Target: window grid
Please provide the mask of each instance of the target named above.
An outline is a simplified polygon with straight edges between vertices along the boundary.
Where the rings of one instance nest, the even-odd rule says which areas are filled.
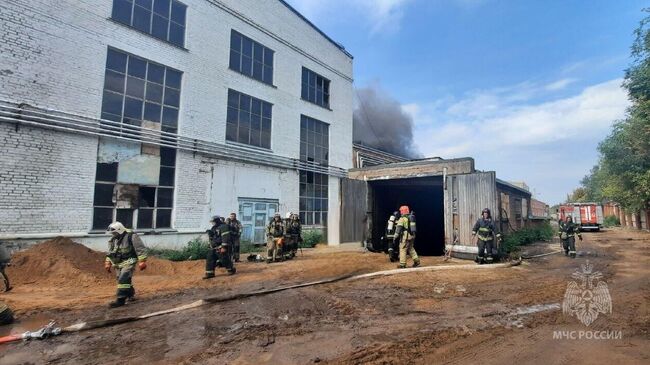
[[[273,85],[273,67],[274,51],[251,39],[234,30],[231,31],[230,56],[229,68],[233,70],[267,84]]]
[[[171,43],[184,48],[187,5],[175,0],[113,0],[112,19],[146,33],[154,37]]]
[[[299,201],[300,215],[301,220],[306,225],[327,226],[328,204],[328,175],[305,171],[300,171]],[[301,114],[300,145],[300,160],[305,161],[314,162],[326,166],[328,165],[329,124]]]
[[[154,63],[142,58],[113,49],[108,48],[102,109],[102,119],[123,123],[122,132],[130,125],[141,127],[143,121],[161,123],[161,131],[175,133],[177,129],[180,99],[182,72]],[[136,130],[131,128],[131,133]]]
[[[272,104],[245,94],[229,89],[228,96],[226,135],[226,140],[263,148],[270,149],[271,145],[272,115]]]
[[[326,108],[329,108],[330,102],[330,81],[322,76],[304,67],[302,69],[302,84],[301,97],[302,99]]]
[[[307,116],[301,115],[300,142],[300,159],[304,161],[314,162],[326,166],[328,165],[329,126],[328,124]]]

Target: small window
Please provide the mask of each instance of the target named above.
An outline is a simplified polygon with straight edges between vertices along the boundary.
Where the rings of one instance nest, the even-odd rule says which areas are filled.
[[[113,198],[114,184],[95,183],[95,187],[94,204],[96,206],[106,206],[110,207],[114,205]]]
[[[107,208],[95,207],[93,211],[93,219],[92,230],[107,230],[109,225],[113,222],[113,208]]]
[[[270,85],[273,85],[273,67],[274,51],[251,39],[233,30],[232,29],[230,43],[230,58],[229,65],[230,69]]]
[[[301,97],[302,99],[326,108],[329,108],[329,100],[330,80],[327,79],[304,67],[302,68],[302,82]]]
[[[118,163],[97,163],[96,174],[96,181],[113,182],[117,182],[117,171]]]
[[[114,0],[112,12],[111,16],[113,20],[149,34],[156,38],[169,42],[183,48],[184,44],[187,6],[179,1],[173,0],[137,0],[133,1],[129,0]]]

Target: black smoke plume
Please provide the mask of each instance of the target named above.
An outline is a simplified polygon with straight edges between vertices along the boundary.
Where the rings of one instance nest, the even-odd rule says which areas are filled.
[[[371,86],[364,88],[356,89],[356,103],[353,118],[353,141],[357,143],[407,158],[420,158],[423,157],[413,142],[413,119],[403,111],[399,102],[378,86]]]

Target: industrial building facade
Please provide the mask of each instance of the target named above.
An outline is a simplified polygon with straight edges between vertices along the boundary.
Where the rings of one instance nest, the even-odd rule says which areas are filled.
[[[352,164],[352,56],[281,0],[68,0],[57,2],[45,0],[6,0],[0,8],[0,48],[0,148],[3,158],[0,162],[0,240],[37,239],[68,234],[89,245],[103,245],[105,238],[100,235],[115,218],[144,235],[147,244],[181,245],[207,229],[210,215],[237,212],[244,226],[244,241],[263,242],[265,225],[275,212],[299,212],[305,226],[326,230],[329,244],[340,243],[340,182]]]

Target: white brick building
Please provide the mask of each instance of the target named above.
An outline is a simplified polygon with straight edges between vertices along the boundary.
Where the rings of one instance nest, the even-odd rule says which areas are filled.
[[[339,182],[352,162],[352,56],[281,0],[4,0],[0,12],[0,240],[30,240],[68,234],[87,244],[103,246],[105,227],[115,216],[145,234],[145,242],[153,244],[181,244],[207,229],[210,215],[237,212],[247,228],[246,238],[260,242],[261,228],[274,210],[300,212],[304,224],[326,228],[330,245],[339,243]]]

